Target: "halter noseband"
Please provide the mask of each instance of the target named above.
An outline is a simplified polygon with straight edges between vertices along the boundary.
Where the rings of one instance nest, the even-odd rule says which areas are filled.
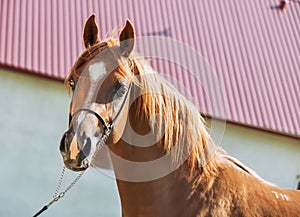
[[[78,109],[75,113],[72,114],[74,115],[70,115],[69,124],[70,124],[74,116],[80,112],[84,111],[85,112],[95,115],[98,120],[100,121],[104,128],[104,130],[110,129],[112,126],[112,124],[107,124],[105,120],[98,113],[90,109],[84,108],[80,108],[82,109]]]

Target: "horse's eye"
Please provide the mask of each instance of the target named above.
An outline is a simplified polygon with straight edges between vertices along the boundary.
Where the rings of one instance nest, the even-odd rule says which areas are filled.
[[[121,97],[125,94],[127,90],[126,85],[125,87],[124,85],[120,87],[117,91],[117,93],[116,93],[118,97]]]
[[[75,82],[73,78],[70,78],[68,82],[69,82],[69,86],[73,89],[75,88]]]
[[[114,93],[115,97],[119,98],[121,97],[126,93],[127,89],[126,85],[122,84],[123,83],[118,83],[115,88]]]

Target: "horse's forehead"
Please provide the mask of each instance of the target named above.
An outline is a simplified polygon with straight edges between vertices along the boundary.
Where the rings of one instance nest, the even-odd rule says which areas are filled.
[[[94,63],[90,65],[89,66],[88,70],[89,72],[90,78],[92,82],[95,82],[103,78],[107,73],[106,67],[104,62],[96,62],[98,63]]]

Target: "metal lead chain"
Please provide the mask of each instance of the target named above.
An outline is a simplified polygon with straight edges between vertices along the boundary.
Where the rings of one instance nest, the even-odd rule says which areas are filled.
[[[53,198],[56,198],[58,195],[59,191],[61,187],[65,172],[65,166],[64,166],[59,178],[57,186],[55,192],[53,196]]]
[[[63,193],[62,191],[63,195],[63,196],[77,183],[84,173],[86,171],[83,171],[78,174],[78,175],[73,181],[65,190]]]
[[[84,173],[85,171],[80,172],[73,181],[63,192],[59,193],[58,193],[61,187],[63,180],[65,172],[65,168],[64,166],[60,176],[56,190],[53,196],[53,199],[39,211],[32,217],[36,217],[38,216],[46,210],[54,203],[58,201],[59,199],[63,198],[68,191],[77,183]]]

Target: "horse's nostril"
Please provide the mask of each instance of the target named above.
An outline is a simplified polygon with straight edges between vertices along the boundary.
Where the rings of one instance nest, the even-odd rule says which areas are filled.
[[[66,149],[67,143],[66,145],[67,140],[66,142],[67,134],[68,133],[64,133],[60,142],[60,148],[59,146],[60,152],[65,153],[66,153]]]
[[[83,149],[83,153],[87,156],[90,154],[91,150],[91,139],[90,138],[86,138],[85,141],[85,143]]]
[[[91,151],[91,142],[90,138],[84,138],[82,142],[84,143],[80,146],[82,147],[83,145],[82,152],[81,150],[78,156],[79,160],[81,161],[88,157]]]

